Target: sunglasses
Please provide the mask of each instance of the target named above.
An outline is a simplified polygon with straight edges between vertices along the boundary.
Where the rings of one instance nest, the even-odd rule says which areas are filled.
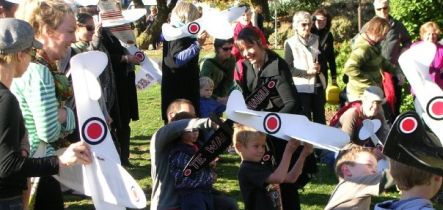
[[[221,49],[225,51],[231,51],[233,47],[222,47]]]
[[[311,24],[306,23],[302,23],[301,25],[302,27],[306,27],[310,25]]]
[[[36,56],[37,52],[38,51],[34,48],[31,48],[27,50],[26,53],[32,57],[34,58]]]
[[[95,30],[95,27],[90,25],[86,25],[78,24],[79,27],[85,27],[87,31],[89,31],[90,32]]]
[[[376,9],[377,11],[386,10],[389,8],[387,7],[381,7],[383,8],[378,8]]]

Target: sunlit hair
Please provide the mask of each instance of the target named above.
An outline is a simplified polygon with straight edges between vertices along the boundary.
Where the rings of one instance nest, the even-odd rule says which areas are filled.
[[[252,44],[250,45],[257,44],[260,48],[264,49],[265,48],[262,44],[260,36],[258,32],[251,27],[244,27],[239,33],[237,38],[235,42],[236,46],[241,50],[241,46],[245,45],[246,44]]]
[[[171,13],[171,22],[173,23],[177,21],[178,21],[185,24],[193,21],[199,18],[200,16],[201,15],[196,6],[191,3],[180,1],[174,8]]]
[[[255,129],[245,125],[239,124],[235,124],[234,127],[233,140],[233,144],[236,145],[240,144],[245,147],[246,147],[249,141],[260,139],[266,139],[266,135],[263,133],[256,130]],[[237,146],[234,147],[237,149]]]
[[[180,120],[185,119],[191,119],[196,117],[196,116],[190,113],[186,112],[179,112],[181,113],[177,113],[172,119],[171,117],[171,122]]]
[[[308,19],[309,20],[309,24],[312,24],[312,20],[311,16],[308,12],[304,11],[299,11],[295,13],[293,17],[293,29],[296,29],[299,23],[304,20]]]
[[[76,20],[77,24],[85,24],[89,21],[94,19],[93,18],[90,14],[84,13],[78,13],[76,16]]]
[[[18,18],[26,21],[33,27],[35,32],[35,36],[38,37],[46,33],[45,30],[49,29],[56,30],[62,23],[66,14],[73,14],[73,12],[69,5],[62,0],[24,0],[20,5],[16,13],[16,18]]]
[[[336,159],[335,166],[334,170],[335,170],[336,175],[339,177],[344,178],[344,176],[340,168],[344,165],[354,166],[355,165],[355,161],[360,153],[367,153],[371,155],[375,158],[376,158],[374,153],[373,152],[372,148],[363,147],[355,144],[349,143],[351,144],[346,145],[339,153]]]
[[[191,101],[186,99],[177,99],[175,100],[169,104],[167,109],[166,112],[169,118],[169,114],[172,113],[177,114],[177,113],[180,109],[182,105],[189,105],[189,106],[194,108],[194,107]]]
[[[0,64],[6,64],[6,65],[14,62],[18,62],[18,53],[15,53],[11,54],[0,54]]]
[[[214,49],[216,50],[222,47],[223,45],[228,44],[233,44],[234,42],[233,38],[227,39],[216,39],[218,38],[214,39]]]
[[[441,32],[440,28],[437,23],[433,22],[434,21],[430,21],[425,23],[420,27],[420,38],[423,39],[426,32],[430,31],[434,31],[437,35],[438,37],[441,33]]]
[[[391,159],[389,160],[390,164],[390,172],[392,176],[396,183],[397,187],[401,190],[408,190],[415,186],[419,185],[423,185],[430,184],[433,174],[423,170],[402,163]]]
[[[330,28],[332,20],[332,17],[331,16],[325,8],[320,8],[316,10],[315,10],[313,14],[312,15],[315,20],[315,16],[321,16],[319,15],[326,17],[326,24],[325,28]]]
[[[390,27],[388,21],[383,18],[376,16],[377,17],[373,17],[366,25],[366,29],[365,33],[369,35],[371,35],[375,37],[382,37],[389,31]]]
[[[214,88],[214,83],[212,79],[206,76],[201,77],[199,79],[200,89],[204,88],[209,86],[210,88]]]

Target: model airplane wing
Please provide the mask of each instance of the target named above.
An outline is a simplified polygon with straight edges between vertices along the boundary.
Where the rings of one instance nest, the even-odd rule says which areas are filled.
[[[98,103],[94,98],[89,96],[88,92],[98,92],[98,90],[92,90],[91,88],[101,88],[97,80],[97,76],[104,69],[108,62],[107,57],[103,52],[91,51],[75,55],[71,60],[71,73],[75,97],[81,140],[89,144],[94,157],[92,164],[83,167],[83,187],[86,194],[91,194],[96,209],[126,209],[123,207],[138,208],[146,207],[146,200],[144,195],[138,185],[134,187],[135,180],[120,166],[120,160],[101,110]],[[89,65],[92,59],[94,65]],[[92,82],[97,85],[88,84]],[[130,190],[126,184],[130,185]],[[91,71],[91,67],[95,68]],[[101,67],[101,70],[96,68]]]
[[[170,41],[198,34],[200,32],[206,30],[209,34],[215,38],[224,39],[228,39],[233,37],[233,31],[230,23],[235,20],[239,18],[244,12],[246,8],[244,7],[236,7],[220,12],[211,12],[208,14],[203,14],[203,17],[200,18],[181,27],[175,27],[168,23],[162,24],[162,32],[164,37],[166,41]]]
[[[242,95],[239,91],[235,90],[230,94],[227,105],[226,113],[228,118],[236,122],[250,126],[260,131],[277,137],[283,139],[295,138],[300,140],[328,150],[337,151],[349,142],[350,137],[345,133],[339,129],[316,123],[310,122],[305,116],[301,115],[280,113],[257,111],[247,109]]]
[[[434,58],[436,50],[436,46],[431,43],[423,42],[413,46],[402,54],[399,59],[399,63],[407,79],[414,90],[416,97],[416,105],[416,110],[422,117],[427,126],[428,126],[442,142],[443,139],[443,130],[441,129],[443,125],[443,91],[430,79],[429,70],[430,65]]]

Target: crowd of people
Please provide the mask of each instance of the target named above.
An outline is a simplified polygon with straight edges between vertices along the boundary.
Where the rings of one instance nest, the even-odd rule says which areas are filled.
[[[95,6],[74,8],[63,0],[26,0],[18,1],[0,0],[0,85],[0,108],[4,114],[0,115],[0,209],[27,209],[30,186],[26,178],[40,176],[33,209],[65,209],[60,184],[51,175],[58,173],[59,169],[77,164],[89,164],[92,159],[88,145],[80,140],[74,95],[71,82],[69,60],[73,55],[92,50],[98,50],[105,53],[109,61],[99,80],[103,97],[99,100],[100,108],[110,129],[123,166],[131,168],[129,147],[131,133],[130,122],[139,120],[135,84],[135,66],[141,63],[136,56],[130,54],[111,30],[115,26],[103,20],[97,21],[94,16],[103,14]],[[215,189],[217,159],[190,176],[185,175],[183,171],[190,159],[218,128],[209,117],[222,117],[231,91],[240,90],[246,100],[255,92],[273,81],[275,85],[253,110],[304,115],[312,122],[327,124],[325,113],[327,85],[337,85],[337,71],[334,52],[334,38],[331,32],[331,17],[326,9],[320,8],[313,12],[297,11],[292,20],[294,35],[285,40],[283,58],[269,48],[263,28],[264,17],[260,5],[253,8],[248,6],[233,28],[233,39],[213,39],[214,57],[201,58],[200,53],[209,37],[207,32],[163,42],[156,40],[149,44],[155,49],[162,46],[161,116],[165,124],[152,135],[150,146],[152,190],[150,201],[151,210],[239,209],[234,199]],[[437,42],[441,31],[435,22],[424,23],[420,28],[420,41],[413,43],[404,25],[389,15],[389,0],[373,0],[375,15],[352,40],[352,50],[344,66],[346,81],[345,102],[328,124],[339,129],[350,136],[350,142],[336,154],[315,149],[311,144],[295,139],[287,141],[258,131],[246,125],[234,124],[233,147],[241,159],[238,175],[238,184],[246,210],[292,210],[301,209],[299,192],[318,171],[317,160],[325,161],[336,173],[339,181],[324,209],[370,209],[371,198],[390,186],[384,182],[395,183],[402,192],[400,201],[389,201],[376,205],[375,209],[401,209],[405,206],[418,203],[427,209],[433,209],[429,200],[437,193],[442,181],[441,174],[423,167],[418,169],[399,159],[390,159],[383,155],[381,143],[385,143],[390,129],[399,113],[401,87],[406,80],[397,60],[403,51],[422,42],[430,42],[437,46],[437,52],[429,70],[430,79],[442,88],[443,46]],[[202,16],[202,11],[192,3],[179,1],[171,12],[169,22],[174,27],[182,27]],[[370,137],[362,139],[359,133],[366,119],[380,121],[381,127],[374,133],[382,142],[373,141]],[[150,28],[156,20],[158,10],[154,5],[143,22]],[[380,161],[390,161],[390,167],[381,166]],[[68,145],[62,153],[55,152]]]

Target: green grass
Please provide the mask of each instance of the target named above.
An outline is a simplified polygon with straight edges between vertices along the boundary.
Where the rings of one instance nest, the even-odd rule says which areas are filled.
[[[160,107],[160,85],[155,85],[147,90],[138,92],[138,97],[140,120],[131,123],[131,149],[130,162],[136,167],[128,169],[129,173],[137,180],[144,191],[145,191],[148,202],[148,206],[143,209],[149,209],[149,203],[151,188],[150,168],[151,166],[149,150],[149,142],[152,135],[156,130],[162,126]],[[302,209],[313,210],[320,210],[324,208],[329,198],[330,194],[333,190],[337,181],[333,172],[327,170],[325,166],[320,164],[318,173],[311,182],[304,189],[300,191],[300,197]],[[240,161],[239,157],[234,154],[224,154],[221,157],[217,167],[218,177],[215,187],[224,192],[231,197],[236,199],[240,209],[245,209],[241,199],[238,183],[236,176]],[[77,196],[67,195],[65,198],[67,209],[72,210],[81,210],[94,209],[90,199]],[[398,197],[398,193],[381,194],[380,197],[372,199],[374,203]],[[149,51],[148,55],[158,59],[162,55],[157,51]],[[281,49],[277,51],[280,54],[284,53]],[[204,52],[203,56],[208,54],[208,52]]]

